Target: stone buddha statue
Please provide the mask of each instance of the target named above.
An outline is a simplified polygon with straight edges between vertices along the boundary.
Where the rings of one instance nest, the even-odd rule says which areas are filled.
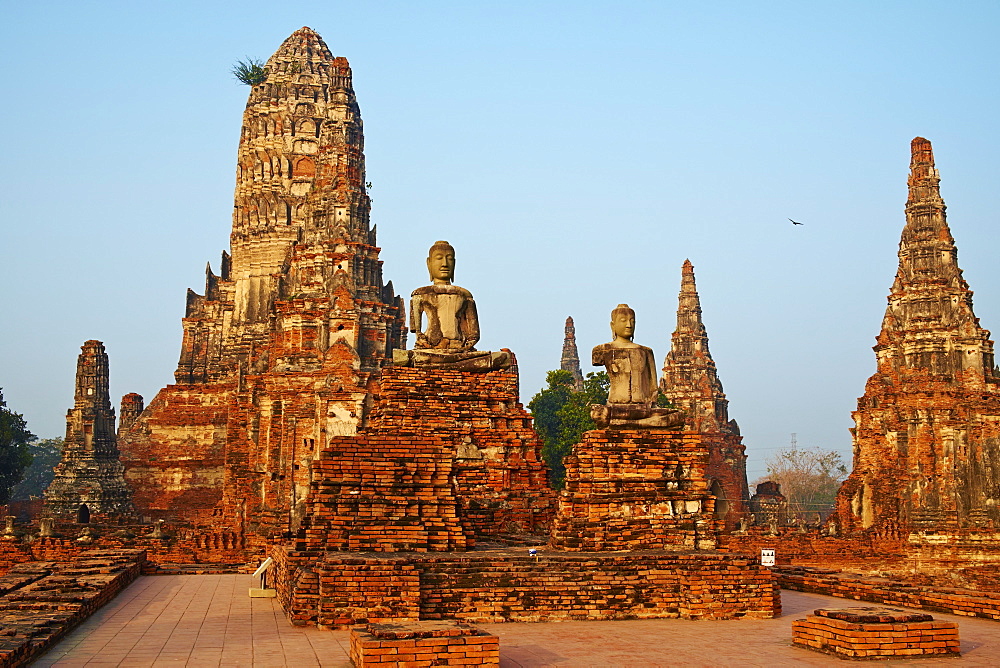
[[[626,304],[620,304],[613,310],[610,324],[614,337],[613,341],[594,347],[592,353],[592,365],[606,367],[610,382],[607,405],[595,405],[591,407],[591,417],[599,427],[640,428],[668,428],[681,426],[684,420],[681,411],[655,406],[658,390],[655,361],[651,349],[633,342],[635,323],[635,312]]]
[[[452,369],[467,371],[487,371],[509,367],[512,360],[509,352],[476,351],[475,346],[480,337],[478,316],[474,299],[469,290],[452,284],[455,267],[455,250],[447,241],[438,241],[430,248],[426,262],[432,284],[414,290],[411,296],[409,328],[417,336],[413,350],[393,350],[394,365]]]

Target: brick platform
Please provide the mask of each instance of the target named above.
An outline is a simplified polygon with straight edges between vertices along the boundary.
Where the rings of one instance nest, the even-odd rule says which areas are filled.
[[[797,620],[792,624],[792,640],[795,645],[828,653],[844,658],[864,660],[932,655],[959,655],[958,624],[937,621],[929,614],[909,612],[900,609],[875,607],[856,607],[840,609],[818,609],[806,618]]]
[[[708,619],[769,619],[781,613],[780,596],[771,572],[753,558],[715,553],[685,553],[661,551],[636,551],[628,553],[569,553],[540,550],[535,558],[522,549],[433,554],[323,553],[298,552],[276,547],[272,551],[279,600],[292,624],[341,628],[360,623],[452,619],[475,623],[491,622],[663,618]]]
[[[0,667],[25,665],[50,647],[99,608],[108,602],[139,576],[146,552],[140,550],[93,550],[66,562],[33,562],[16,565],[0,581]]]
[[[546,530],[553,514],[554,492],[548,487],[546,471],[541,456],[541,443],[531,426],[531,418],[518,401],[518,378],[516,369],[479,373],[392,367],[383,370],[374,393],[374,404],[368,426],[354,437],[331,437],[318,460],[314,460],[305,515],[296,539],[297,551],[427,552],[462,551],[473,547],[476,537]]]
[[[710,492],[708,476],[709,451],[700,434],[648,429],[604,429],[585,432],[583,439],[564,460],[566,469],[565,488],[560,495],[550,543],[556,549],[571,551],[607,551],[652,549],[683,550],[714,548],[722,521],[714,516],[716,498]]]
[[[376,666],[380,668],[466,665],[499,666],[499,638],[467,624],[448,621],[430,621],[375,624],[352,628],[350,635],[350,657],[356,667]]]

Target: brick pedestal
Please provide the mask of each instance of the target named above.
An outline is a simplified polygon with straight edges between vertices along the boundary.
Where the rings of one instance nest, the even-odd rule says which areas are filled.
[[[792,627],[792,644],[850,659],[875,659],[932,655],[959,655],[958,627],[955,623],[935,621],[930,614],[908,612],[893,608],[869,607],[856,607],[841,609],[818,609],[806,618],[794,621]]]
[[[707,474],[709,452],[700,434],[650,429],[605,429],[588,431],[565,460],[566,484],[560,496],[550,544],[556,549],[572,551],[607,551],[651,549],[684,550],[714,548],[721,523],[714,515],[715,498],[710,492]]]
[[[350,659],[359,668],[374,666],[381,668],[404,666],[411,667],[465,665],[499,666],[499,638],[467,624],[449,621],[427,621],[375,624],[352,628],[350,636]]]

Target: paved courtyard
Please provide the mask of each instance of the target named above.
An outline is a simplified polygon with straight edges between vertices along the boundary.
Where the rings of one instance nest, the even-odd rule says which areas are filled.
[[[33,664],[36,668],[90,666],[170,666],[349,667],[348,632],[289,626],[274,599],[250,599],[246,593],[252,582],[248,575],[144,576]],[[543,666],[601,667],[606,666],[809,666],[858,665],[790,645],[791,622],[818,607],[849,607],[852,601],[787,591],[782,593],[784,615],[775,620],[696,621],[676,620],[486,624],[477,625],[501,637],[501,666],[513,668]],[[864,665],[951,666],[1000,666],[1000,623],[935,613],[936,618],[960,623],[963,658],[868,662]]]

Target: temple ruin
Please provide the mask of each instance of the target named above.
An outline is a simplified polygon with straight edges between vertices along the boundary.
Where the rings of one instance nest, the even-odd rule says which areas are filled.
[[[583,378],[576,341],[575,329],[575,325],[572,317],[567,317],[564,329],[564,340],[560,362],[560,369],[570,372],[573,380],[573,389],[576,391],[583,391]]]
[[[923,541],[917,534],[935,534],[937,544],[976,534],[980,551],[988,544],[1000,544],[994,531],[1000,524],[1000,373],[995,366],[993,343],[973,312],[972,293],[958,265],[956,244],[947,223],[930,141],[919,137],[912,140],[906,219],[899,246],[899,267],[888,298],[888,304],[875,348],[878,370],[870,377],[854,414],[854,469],[839,492],[835,517],[831,520],[843,535],[864,532],[907,537],[914,549]]]
[[[746,455],[737,421],[728,417],[728,402],[711,355],[692,263],[686,259],[682,266],[681,285],[678,299],[677,324],[671,340],[671,347],[665,359],[660,380],[660,391],[674,406],[686,414],[685,431],[700,434],[711,455],[706,471],[716,503],[717,514],[724,519],[726,529],[733,530],[748,511],[749,495],[746,474]]]
[[[109,394],[109,361],[104,346],[100,341],[88,340],[82,347],[78,360],[75,382],[74,406],[67,413],[67,424],[61,459],[54,469],[54,477],[44,494],[43,517],[86,525],[92,521],[118,523],[136,519],[132,503],[132,494],[125,480],[116,439],[114,410],[111,406]]]
[[[240,136],[230,253],[223,253],[218,275],[208,268],[204,295],[188,291],[183,342],[174,384],[164,387],[119,438],[128,478],[143,514],[262,536],[291,529],[305,511],[310,465],[332,437],[353,435],[367,418],[373,382],[396,348],[405,348],[404,305],[389,283],[384,283],[375,229],[369,225],[370,200],[366,192],[363,127],[347,59],[334,56],[316,32],[304,27],[292,34],[266,63],[267,81],[251,87]]]

